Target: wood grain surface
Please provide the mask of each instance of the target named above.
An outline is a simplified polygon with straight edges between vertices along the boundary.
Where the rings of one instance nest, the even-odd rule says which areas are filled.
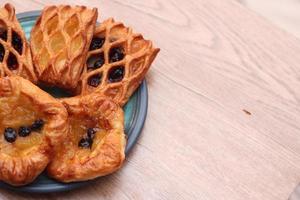
[[[299,38],[300,38],[300,11],[299,13],[300,7],[300,1],[298,0],[283,0],[285,1],[279,0],[237,0],[247,7],[253,10],[261,15],[265,17],[273,23],[283,28],[293,34]]]
[[[143,133],[134,149],[128,158],[124,167],[117,173],[100,179],[87,187],[61,194],[36,195],[30,194],[18,194],[0,189],[0,199],[98,199],[173,199],[228,200],[286,200],[300,180],[300,40],[276,27],[235,1],[229,0],[190,0],[186,1],[174,0],[150,0],[146,1],[128,0],[97,1],[93,0],[75,0],[63,2],[81,4],[98,7],[100,14],[100,21],[111,16],[124,22],[154,41],[161,51],[147,76],[149,91],[149,112]],[[39,0],[9,1],[14,4],[18,12],[40,9],[47,4],[57,4],[63,1]]]

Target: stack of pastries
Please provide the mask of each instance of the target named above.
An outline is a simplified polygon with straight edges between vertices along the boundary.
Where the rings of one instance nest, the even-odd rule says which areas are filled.
[[[124,116],[122,107],[127,101],[140,84],[159,50],[153,46],[151,41],[145,40],[141,34],[134,33],[132,29],[112,19],[108,19],[97,25],[98,12],[96,8],[90,9],[83,6],[76,6],[62,5],[45,7],[33,28],[31,32],[30,42],[27,42],[23,31],[16,17],[14,6],[6,4],[0,10],[0,180],[15,186],[25,185],[32,182],[41,173],[46,170],[49,176],[61,182],[70,182],[87,180],[112,173],[122,166],[125,156]],[[72,97],[57,99],[44,92],[39,86],[56,87],[61,88],[70,93]]]

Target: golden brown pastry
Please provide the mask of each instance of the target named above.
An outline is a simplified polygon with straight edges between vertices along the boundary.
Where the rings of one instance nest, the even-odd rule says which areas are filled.
[[[34,85],[29,81],[17,76],[8,76],[0,79],[0,180],[10,184],[18,186],[27,184],[33,181],[45,168],[48,164],[54,150],[60,145],[67,135],[68,128],[67,121],[67,112],[63,105],[46,93]]]
[[[77,85],[82,72],[86,56],[94,30],[97,17],[97,8],[89,9],[83,6],[78,6],[72,7],[68,5],[62,5],[58,6],[51,6],[45,7],[32,30],[31,35],[31,41],[30,43],[34,62],[39,81],[50,86],[55,86],[71,90],[75,88]]]
[[[4,7],[0,8],[0,77],[2,77],[15,74],[23,77],[35,83],[37,80],[33,67],[30,48],[26,40],[25,35],[16,17],[14,7],[10,4],[5,4]]]
[[[96,92],[111,98],[121,106],[125,104],[144,78],[152,62],[159,51],[159,48],[154,48],[151,41],[145,40],[141,34],[133,33],[132,29],[124,26],[121,22],[116,22],[112,19],[108,19],[96,28],[89,50],[86,63],[83,72],[78,90],[83,95],[97,91]]]
[[[60,181],[65,182],[82,181],[92,179],[101,176],[109,174],[120,168],[124,160],[125,156],[124,152],[126,143],[124,131],[124,118],[122,109],[116,104],[110,100],[95,94],[79,97],[70,98],[63,101],[64,104],[69,114],[70,126],[70,130],[68,134],[68,138],[57,152],[48,167],[48,174],[52,177]]]

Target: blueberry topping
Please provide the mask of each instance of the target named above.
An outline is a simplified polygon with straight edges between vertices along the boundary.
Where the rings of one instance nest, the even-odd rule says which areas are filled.
[[[90,50],[100,49],[103,45],[105,41],[105,38],[97,37],[96,37],[92,39],[89,49]]]
[[[16,70],[18,67],[18,63],[17,59],[15,55],[11,53],[10,52],[7,60],[7,65],[10,70]]]
[[[0,62],[2,62],[5,54],[5,50],[2,44],[0,42]]]
[[[20,127],[18,132],[19,136],[24,137],[28,136],[29,134],[30,136],[31,131],[30,127],[20,126],[22,127]]]
[[[6,128],[4,131],[4,137],[7,142],[11,143],[15,142],[15,141],[17,137],[16,130],[12,128],[8,127],[10,128]]]
[[[115,47],[117,48],[112,48],[109,53],[109,57],[110,63],[112,62],[116,62],[121,60],[123,59],[125,55],[124,53],[124,49],[121,47]]]
[[[5,41],[7,41],[7,30],[6,30],[2,28],[0,28],[0,38]]]
[[[102,54],[100,55],[99,55],[96,57],[94,57],[94,56],[89,59],[87,63],[88,63],[87,69],[90,70],[94,70],[100,68],[104,63],[104,55]]]
[[[35,131],[40,130],[41,130],[44,125],[44,121],[41,119],[37,119],[39,120],[35,120],[31,126],[31,130]]]
[[[94,69],[100,68],[104,63],[104,58],[99,58],[94,64]]]
[[[14,31],[12,33],[12,45],[15,50],[20,54],[22,54],[23,45],[21,37]]]
[[[87,136],[92,139],[93,139],[96,133],[96,130],[93,128],[88,128],[87,131]]]
[[[114,68],[112,68],[109,72],[109,82],[114,83],[112,82],[117,82],[122,80],[124,76],[124,66],[118,66]]]
[[[97,87],[101,82],[102,76],[101,74],[96,74],[94,75],[90,77],[89,76],[88,83],[89,85],[93,87]]]
[[[87,137],[83,138],[79,141],[78,146],[82,148],[91,148],[93,143],[93,140],[91,138]]]

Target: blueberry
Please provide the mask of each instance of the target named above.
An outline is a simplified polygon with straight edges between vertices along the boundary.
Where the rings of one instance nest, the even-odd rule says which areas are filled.
[[[2,44],[0,42],[0,62],[2,62],[5,54],[5,50]]]
[[[31,130],[35,131],[40,130],[41,130],[44,125],[44,121],[41,119],[37,119],[39,120],[35,120],[31,126]]]
[[[88,137],[93,139],[95,135],[96,131],[94,128],[88,128],[87,131],[87,135]]]
[[[20,54],[22,54],[23,45],[21,37],[14,31],[12,33],[12,45],[15,50]]]
[[[10,70],[16,70],[18,67],[18,63],[17,59],[15,55],[11,53],[10,52],[7,60],[7,65]]]
[[[121,60],[123,59],[125,55],[124,53],[124,49],[121,47],[115,47],[117,48],[112,48],[109,53],[109,57],[110,63],[112,62],[116,62]]]
[[[89,76],[88,83],[89,85],[93,87],[97,87],[101,82],[102,76],[101,74],[96,74],[94,75],[90,77]]]
[[[8,127],[10,128],[6,128],[4,132],[4,137],[7,142],[11,143],[15,142],[15,141],[17,137],[16,130],[12,128]]]
[[[88,137],[85,137],[83,138],[79,141],[78,146],[82,148],[91,148],[93,143],[93,140],[92,139]]]
[[[104,63],[104,59],[103,58],[99,58],[94,64],[94,69],[100,68]]]
[[[100,55],[94,56],[89,59],[88,58],[87,65],[87,69],[90,70],[94,70],[99,68],[103,65],[105,61],[104,60],[104,55],[102,54]]]
[[[100,37],[96,37],[92,39],[89,49],[90,50],[100,49],[103,45],[105,41],[105,38]]]
[[[112,82],[117,82],[122,80],[124,76],[124,66],[118,66],[114,68],[112,68],[109,72],[109,78],[108,76],[109,82],[114,83]]]
[[[5,41],[7,41],[7,30],[6,30],[2,28],[0,28],[0,38]]]
[[[28,136],[29,134],[30,136],[31,131],[30,127],[20,126],[22,127],[20,127],[18,132],[19,136],[24,137]]]

